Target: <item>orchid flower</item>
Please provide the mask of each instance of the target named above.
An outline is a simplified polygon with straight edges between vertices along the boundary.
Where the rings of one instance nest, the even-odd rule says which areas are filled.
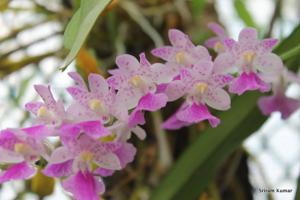
[[[61,134],[61,141],[63,146],[57,148],[52,154],[49,160],[49,163],[43,171],[45,175],[53,177],[68,177],[63,182],[63,187],[68,191],[72,193],[75,199],[82,200],[98,199],[98,196],[106,190],[100,175],[101,169],[112,170],[119,170],[125,167],[127,163],[132,161],[136,152],[135,146],[125,142],[109,142],[101,141],[101,138],[96,140],[89,136],[91,134],[85,134],[80,126],[76,126],[72,125],[65,125],[60,128]],[[87,191],[81,191],[85,189]]]
[[[214,128],[219,124],[220,120],[210,114],[206,105],[218,110],[228,110],[230,107],[230,97],[226,91],[222,88],[226,86],[233,78],[229,75],[218,74],[214,73],[213,63],[209,61],[200,61],[195,64],[193,68],[189,69],[188,68],[181,70],[180,79],[172,81],[167,87],[165,91],[170,101],[173,101],[183,96],[186,96],[186,101],[174,115],[162,125],[167,129],[176,129],[182,126],[188,125],[192,123],[196,123],[207,119]]]
[[[225,52],[218,55],[215,61],[215,70],[221,72],[227,72],[238,73],[238,77],[234,79],[229,88],[229,92],[234,93],[240,95],[249,90],[258,90],[262,92],[266,92],[271,89],[270,84],[272,82],[264,77],[276,77],[282,72],[283,68],[283,64],[280,58],[271,51],[278,41],[275,39],[265,39],[260,42],[257,38],[257,31],[252,28],[245,28],[240,32],[238,41],[231,39],[225,39],[224,42]]]
[[[288,71],[289,70],[284,70],[283,72],[278,79],[273,82],[273,95],[271,96],[265,96],[260,98],[258,102],[258,105],[260,109],[264,115],[269,115],[275,111],[279,111],[280,112],[283,119],[287,119],[292,114],[299,108],[300,108],[300,99],[298,99],[292,98],[287,96],[286,93],[287,88],[290,83],[296,83],[300,85],[300,77],[293,73]]]
[[[169,39],[172,46],[167,46],[155,48],[155,49],[151,51],[152,54],[168,62],[172,62],[174,66],[176,64],[182,67],[192,67],[193,65],[194,64],[200,60],[211,60],[211,56],[209,54],[208,50],[204,47],[200,45],[195,46],[189,38],[189,36],[180,31],[176,29],[170,29],[168,33]]]
[[[156,94],[156,89],[159,84],[167,83],[171,81],[175,75],[173,70],[165,65],[157,63],[151,65],[146,58],[144,54],[140,54],[140,62],[134,57],[128,54],[124,54],[117,57],[116,62],[119,68],[114,70],[109,70],[112,76],[108,78],[108,82],[112,88],[118,90],[117,94],[117,98],[118,102],[123,102],[123,106],[125,106],[129,109],[136,107],[141,98],[147,95],[151,98],[161,97]],[[166,98],[162,100],[159,107],[165,106]]]
[[[89,85],[88,89],[84,81],[79,74],[74,72],[70,72],[69,75],[75,82],[78,85],[67,88],[67,90],[71,95],[74,98],[75,102],[69,107],[68,111],[71,115],[76,117],[80,120],[86,120],[84,119],[93,120],[100,120],[104,125],[112,120],[112,117],[121,118],[127,115],[127,109],[121,106],[116,100],[116,96],[115,91],[110,88],[109,87],[105,79],[101,75],[95,74],[89,74],[88,79]]]
[[[62,100],[56,101],[51,93],[50,86],[39,85],[35,85],[34,87],[37,92],[41,97],[43,99],[44,103],[40,102],[31,102],[26,104],[25,107],[27,111],[29,111],[34,114],[37,118],[37,122],[42,124],[46,124],[54,126],[60,126],[63,122],[68,121],[68,117],[64,107]]]
[[[51,135],[51,130],[44,126],[36,126],[27,128],[19,129],[8,129],[1,131],[0,136],[0,163],[8,166],[8,168],[0,172],[0,183],[13,180],[30,179],[36,172],[36,168],[35,163],[42,157],[48,160],[51,147],[46,145],[46,137]]]
[[[223,44],[225,39],[229,38],[228,37],[223,27],[216,23],[213,22],[208,24],[208,28],[212,30],[216,35],[217,36],[212,37],[205,41],[205,45],[206,47],[214,49],[217,53],[221,53],[225,51],[224,44]]]

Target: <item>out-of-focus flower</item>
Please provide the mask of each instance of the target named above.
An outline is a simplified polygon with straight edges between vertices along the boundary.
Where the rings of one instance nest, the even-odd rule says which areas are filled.
[[[284,70],[282,74],[278,77],[278,79],[273,82],[273,94],[274,95],[261,97],[258,102],[258,105],[260,109],[264,115],[269,115],[274,112],[279,111],[281,114],[282,119],[286,119],[297,110],[300,106],[300,99],[297,99],[286,96],[286,91],[289,83],[296,83],[300,84],[300,77],[293,73],[288,71],[289,70]]]
[[[13,180],[27,179],[32,177],[36,172],[35,162],[39,160],[41,156],[46,159],[49,159],[50,147],[46,145],[46,137],[52,134],[51,130],[45,126],[35,126],[27,128],[19,129],[8,129],[1,131],[0,136],[0,163],[8,166],[8,168],[0,172],[0,183]]]
[[[271,80],[265,78],[276,77],[282,72],[283,68],[283,64],[280,57],[270,52],[276,44],[278,40],[274,39],[265,39],[260,42],[257,38],[257,31],[252,28],[245,28],[240,32],[238,41],[231,39],[225,39],[224,42],[225,52],[219,54],[215,60],[215,70],[221,72],[229,72],[233,73],[237,72],[239,76],[233,80],[229,88],[229,92],[240,95],[249,90],[258,90],[262,92],[266,92],[271,89],[270,84]]]
[[[74,195],[75,199],[85,200],[92,199],[97,199],[98,195],[103,193],[105,191],[105,187],[100,177],[101,174],[97,173],[100,169],[113,170],[119,170],[125,167],[127,163],[132,161],[136,152],[135,147],[131,144],[124,142],[118,142],[114,141],[110,142],[104,142],[100,140],[96,140],[89,136],[91,134],[85,134],[80,127],[72,125],[65,125],[60,128],[62,146],[57,148],[52,154],[49,160],[49,163],[43,171],[44,175],[55,177],[68,177],[63,183],[63,187]],[[85,188],[89,191],[78,192]]]
[[[62,101],[61,100],[57,101],[54,98],[51,92],[50,87],[50,86],[39,85],[35,85],[34,87],[37,92],[41,97],[44,102],[31,102],[26,104],[25,107],[27,111],[29,111],[34,114],[37,118],[37,122],[41,124],[46,124],[54,126],[59,126],[64,122],[69,120]]]
[[[95,74],[89,74],[88,79],[89,84],[89,88],[85,85],[84,81],[79,74],[74,72],[70,72],[69,75],[74,80],[77,85],[67,88],[67,90],[71,95],[74,98],[75,102],[69,107],[68,112],[76,121],[89,120],[100,120],[103,124],[110,122],[113,117],[118,118],[123,118],[127,115],[127,111],[126,107],[120,105],[120,103],[116,101],[116,96],[115,91],[110,88],[109,87],[105,79],[101,75]]]
[[[217,36],[212,37],[205,41],[205,45],[206,47],[214,49],[217,53],[221,53],[225,51],[224,44],[224,40],[228,38],[228,37],[223,27],[216,23],[213,22],[208,24],[208,28],[212,30],[216,35]]]

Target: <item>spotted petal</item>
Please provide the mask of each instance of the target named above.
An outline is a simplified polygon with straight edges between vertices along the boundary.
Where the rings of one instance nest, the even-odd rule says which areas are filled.
[[[220,88],[209,88],[205,94],[204,99],[205,103],[211,107],[217,110],[227,110],[230,108],[230,104],[231,100],[229,94],[224,90]]]
[[[101,179],[99,178],[94,177],[92,173],[87,171],[84,172],[78,171],[75,175],[71,176],[65,180],[63,182],[63,188],[67,191],[71,192],[72,193],[75,200],[99,200],[99,195],[105,192],[105,186]]]
[[[36,169],[35,169],[30,165],[25,162],[20,162],[22,163],[15,164],[11,166],[6,170],[1,172],[0,175],[0,182],[1,184],[4,182],[15,180],[29,179],[30,178],[36,173]]]

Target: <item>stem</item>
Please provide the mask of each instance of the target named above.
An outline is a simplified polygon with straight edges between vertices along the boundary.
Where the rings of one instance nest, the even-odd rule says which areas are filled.
[[[156,136],[158,142],[159,154],[159,158],[161,166],[165,169],[169,168],[171,165],[173,161],[172,160],[169,144],[166,137],[166,133],[161,127],[162,121],[162,117],[160,112],[158,111],[156,112],[151,112],[152,120],[153,118],[155,136]]]
[[[285,61],[299,54],[300,54],[300,45],[297,46],[288,51],[284,53],[279,57],[281,57],[283,61]]]

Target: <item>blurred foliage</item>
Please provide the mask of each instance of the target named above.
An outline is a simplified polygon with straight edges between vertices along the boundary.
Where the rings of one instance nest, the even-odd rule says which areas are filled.
[[[114,67],[114,60],[117,55],[125,52],[136,56],[141,52],[145,51],[152,62],[158,60],[149,54],[149,50],[166,42],[168,28],[178,28],[189,34],[195,43],[200,44],[212,34],[206,27],[207,23],[213,21],[217,22],[219,17],[218,13],[215,9],[215,0],[205,0],[108,0],[58,0],[54,1],[38,0],[28,0],[31,6],[25,7],[13,3],[18,1],[4,1],[0,2],[0,14],[12,13],[16,15],[28,12],[34,16],[31,22],[23,23],[17,27],[12,26],[8,33],[0,39],[0,79],[6,78],[11,74],[29,66],[34,67],[36,71],[22,81],[22,85],[17,94],[11,93],[16,105],[20,104],[20,99],[26,91],[33,76],[40,74],[41,62],[47,58],[56,58],[62,61],[55,71],[59,72],[60,67],[66,67],[74,58],[76,69],[85,76],[92,72],[107,76],[107,70]],[[148,124],[144,127],[148,133],[148,139],[142,142],[134,138],[132,139],[138,149],[136,160],[124,170],[117,173],[111,177],[104,179],[107,186],[107,191],[104,196],[104,200],[134,200],[155,199],[159,200],[178,199],[190,200],[228,199],[232,200],[253,199],[252,188],[248,178],[248,169],[247,160],[250,155],[241,148],[241,143],[251,134],[259,128],[266,118],[262,117],[256,107],[257,93],[250,93],[234,100],[231,110],[220,114],[223,123],[218,129],[209,129],[206,123],[202,123],[176,131],[167,132],[160,129],[159,123],[168,116],[180,105],[180,101],[171,103],[163,112],[151,113],[146,115]],[[298,26],[290,36],[277,47],[276,52],[282,55],[289,50],[287,65],[295,70],[299,65],[299,58],[291,55],[290,50],[294,50],[300,38],[300,29]],[[31,182],[31,188],[26,186],[19,196],[31,191],[37,192],[41,198],[52,192],[53,180],[38,175]],[[21,43],[18,39],[23,34],[29,31],[43,32],[43,26],[50,23],[59,24],[59,30],[41,38],[37,38],[26,44]],[[258,27],[247,7],[247,1],[241,0],[233,0],[235,11],[244,25]],[[33,46],[49,41],[54,36],[64,41],[65,49],[62,44],[58,49],[32,54],[28,53]],[[281,22],[280,10],[282,5],[277,3],[269,26],[265,29],[261,27],[263,33],[272,34],[275,22]],[[8,45],[11,41],[16,45]],[[25,115],[23,122],[29,116]],[[45,184],[50,186],[42,188]]]

